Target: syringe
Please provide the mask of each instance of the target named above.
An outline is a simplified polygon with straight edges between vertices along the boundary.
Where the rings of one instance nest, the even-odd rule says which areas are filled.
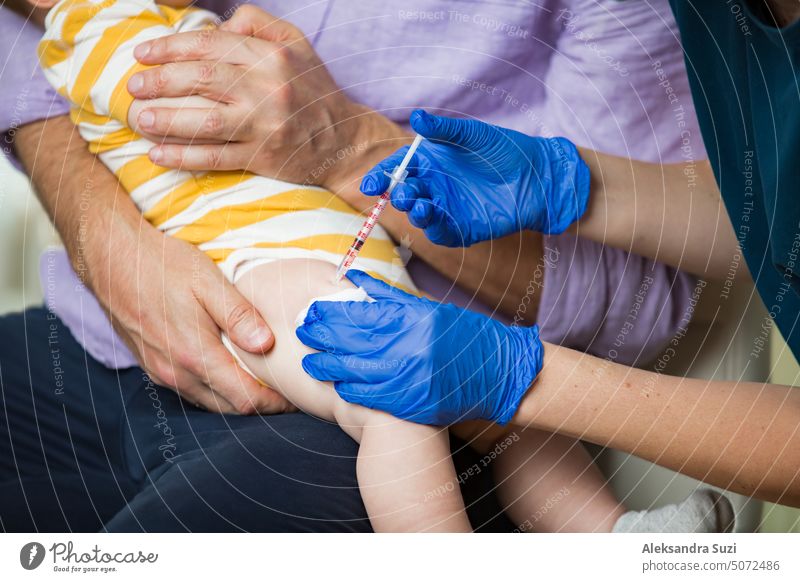
[[[350,268],[357,257],[361,249],[371,233],[381,214],[384,210],[390,198],[391,193],[398,184],[403,183],[408,174],[406,169],[412,157],[422,140],[422,136],[418,134],[415,138],[400,164],[394,168],[393,173],[384,172],[391,180],[387,190],[379,197],[355,238],[354,241],[342,260],[335,274],[335,282],[340,281]]]

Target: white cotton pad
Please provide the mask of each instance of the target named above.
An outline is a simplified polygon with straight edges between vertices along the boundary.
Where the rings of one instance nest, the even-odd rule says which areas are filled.
[[[295,323],[296,327],[300,327],[304,322],[310,307],[314,302],[318,301],[341,302],[358,301],[375,302],[362,287],[344,289],[341,291],[327,295],[318,297],[311,299],[304,309],[299,312],[296,318]]]

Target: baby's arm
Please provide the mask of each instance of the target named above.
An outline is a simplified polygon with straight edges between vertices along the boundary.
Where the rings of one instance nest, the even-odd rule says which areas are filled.
[[[387,414],[350,404],[339,398],[331,383],[318,382],[304,372],[300,364],[303,357],[312,351],[295,337],[295,318],[311,299],[354,287],[348,280],[333,284],[335,265],[313,260],[282,260],[255,267],[237,281],[236,286],[270,324],[275,336],[275,346],[268,354],[257,356],[237,350],[237,354],[258,377],[279,391],[303,411],[325,420],[338,423],[360,446],[357,464],[358,482],[373,528],[378,531],[470,531],[451,458],[447,429],[402,421]],[[270,281],[269,289],[263,284]]]
[[[604,477],[581,442],[569,437],[533,429],[522,429],[518,427],[501,427],[483,422],[467,422],[452,427],[453,432],[466,440],[483,456],[476,466],[479,471],[491,469],[497,486],[498,496],[507,514],[521,532],[610,532],[615,522],[625,511],[608,486]]]

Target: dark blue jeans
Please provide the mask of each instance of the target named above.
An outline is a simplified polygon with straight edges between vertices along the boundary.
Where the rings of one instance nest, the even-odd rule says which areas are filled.
[[[171,391],[153,385],[140,368],[113,372],[92,359],[57,318],[42,308],[0,318],[0,531],[370,531],[370,526],[358,490],[355,467],[356,444],[335,425],[300,414],[254,417],[225,416],[204,412],[186,404]],[[472,522],[479,529],[493,531],[511,529],[491,492],[493,487],[487,471],[466,481],[463,490]],[[468,448],[453,441],[454,455],[458,466],[465,469],[478,460]]]

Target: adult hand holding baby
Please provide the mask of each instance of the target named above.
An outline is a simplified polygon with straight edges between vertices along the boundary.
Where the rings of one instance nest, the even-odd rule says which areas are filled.
[[[164,143],[150,152],[153,161],[163,166],[195,170],[229,170],[246,169],[260,175],[295,182],[319,185],[337,191],[341,182],[351,182],[353,175],[363,174],[366,167],[352,168],[352,162],[321,167],[322,160],[337,159],[337,152],[348,146],[370,142],[373,132],[403,134],[389,122],[366,107],[352,102],[340,90],[302,32],[294,26],[252,6],[244,5],[218,29],[174,34],[138,46],[134,55],[144,64],[157,66],[133,76],[128,85],[129,92],[139,100],[200,96],[207,100],[206,106],[183,107],[179,104],[137,102],[137,107],[145,107],[138,115],[138,128],[149,135],[162,138]]]
[[[104,240],[107,261],[97,260],[89,273],[92,289],[110,313],[114,327],[154,382],[174,390],[187,400],[210,411],[233,414],[278,413],[294,409],[282,396],[261,384],[241,369],[220,340],[220,332],[226,333],[237,346],[254,353],[264,353],[272,348],[274,339],[269,327],[255,309],[223,275],[215,264],[203,253],[182,241],[165,235],[143,222],[141,228],[131,232],[123,226]]]
[[[235,344],[248,351],[260,353],[270,350],[274,341],[269,326],[247,300],[223,276],[220,270],[204,253],[183,241],[165,235],[146,221],[129,196],[121,194],[118,181],[87,149],[68,117],[58,117],[45,121],[26,124],[18,133],[16,147],[21,160],[28,167],[37,169],[32,174],[42,203],[53,218],[68,252],[87,285],[108,314],[114,327],[142,367],[155,383],[170,388],[187,400],[211,411],[234,414],[279,413],[293,408],[282,396],[259,383],[241,369],[219,339],[224,331]],[[65,154],[68,163],[35,164],[44,145]],[[61,192],[85,192],[86,196],[66,196]]]

